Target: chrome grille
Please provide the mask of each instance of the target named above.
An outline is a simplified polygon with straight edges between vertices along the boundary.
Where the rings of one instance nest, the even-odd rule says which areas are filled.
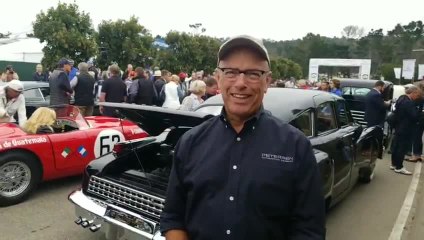
[[[368,125],[367,124],[367,122],[365,120],[365,112],[361,111],[359,111],[351,110],[351,114],[353,119],[360,124],[364,126]]]
[[[159,218],[162,211],[164,207],[165,200],[161,198],[135,190],[130,188],[105,179],[100,178],[93,175],[90,179],[88,187],[88,192],[114,202],[118,204],[129,208],[134,209],[147,214],[154,217]]]

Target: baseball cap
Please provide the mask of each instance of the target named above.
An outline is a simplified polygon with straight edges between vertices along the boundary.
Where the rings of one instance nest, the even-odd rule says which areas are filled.
[[[68,59],[64,58],[63,58],[59,60],[58,64],[61,68],[62,67],[65,65],[70,65],[70,63]]]
[[[155,72],[154,70],[154,75],[155,77],[159,77],[163,75],[162,74],[160,70],[156,70]]]
[[[241,36],[236,36],[231,38],[222,44],[218,52],[218,58],[217,65],[219,65],[219,62],[233,49],[239,47],[246,47],[255,51],[260,54],[260,56],[267,60],[269,66],[270,64],[270,60],[267,49],[265,47],[262,40],[253,37],[248,35],[239,35]]]
[[[187,74],[183,72],[180,72],[178,76],[180,77],[178,78],[186,78],[187,76]]]
[[[21,92],[24,90],[23,85],[20,80],[12,80],[7,84],[7,88],[8,87],[16,91]]]

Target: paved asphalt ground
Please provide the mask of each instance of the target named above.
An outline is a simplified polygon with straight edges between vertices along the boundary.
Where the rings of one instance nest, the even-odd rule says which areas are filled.
[[[403,202],[412,177],[396,174],[388,169],[389,163],[387,159],[378,161],[376,176],[371,184],[360,184],[355,187],[348,197],[330,211],[327,218],[327,240],[333,240],[381,240],[387,240]],[[29,200],[18,205],[0,209],[0,240],[7,240],[92,240],[101,240],[98,234],[94,234],[74,224],[75,217],[73,211],[73,207],[67,200],[67,195],[80,184],[80,177],[75,177],[46,183],[45,182]],[[410,226],[409,236],[408,240],[421,240],[424,233],[424,197],[418,194],[419,202],[417,212],[421,217],[413,220],[414,226]],[[406,168],[413,170],[414,164],[407,163]]]

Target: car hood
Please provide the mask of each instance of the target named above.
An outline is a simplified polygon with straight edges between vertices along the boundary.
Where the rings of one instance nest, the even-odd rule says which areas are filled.
[[[116,103],[100,102],[99,106],[111,107],[115,108],[120,116],[119,117],[125,118],[137,124],[151,136],[156,136],[162,133],[166,129],[172,127],[193,127],[198,125],[210,118],[214,116],[207,113],[201,113],[170,109],[159,107],[121,103]]]

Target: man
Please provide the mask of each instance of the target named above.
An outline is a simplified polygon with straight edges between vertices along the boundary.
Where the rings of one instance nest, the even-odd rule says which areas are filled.
[[[328,81],[325,81],[321,82],[321,84],[319,90],[327,92],[330,92],[330,86]]]
[[[176,147],[168,188],[165,207],[161,216],[161,230],[168,240],[194,239],[198,240],[209,239],[256,239],[266,240],[283,239],[300,240],[325,239],[325,206],[321,191],[322,187],[316,161],[310,143],[302,133],[288,124],[282,122],[263,109],[262,101],[271,78],[269,55],[262,42],[249,36],[239,36],[229,40],[221,46],[218,55],[218,80],[224,103],[224,107],[220,115],[212,118],[189,131],[181,137]],[[208,141],[198,141],[207,135]],[[276,159],[288,159],[283,162]]]
[[[128,64],[127,67],[126,71],[124,72],[122,76],[122,80],[126,80],[131,77],[132,74],[134,74],[133,71],[134,73],[133,69],[133,65],[132,64]]]
[[[50,105],[54,105],[69,104],[71,96],[73,91],[70,85],[70,80],[68,79],[68,75],[71,70],[70,62],[67,59],[63,58],[58,62],[58,68],[54,70],[52,74],[49,82],[50,92]]]
[[[78,65],[79,73],[71,82],[71,85],[74,86],[74,93],[75,91],[74,100],[75,100],[74,105],[78,107],[80,111],[83,116],[93,116],[94,100],[94,89],[95,81],[94,77],[89,74],[89,68],[88,63],[82,62]]]
[[[69,60],[70,68],[70,72],[68,74],[69,81],[73,80],[76,76],[78,73],[78,69],[74,67],[74,60],[70,59]]]
[[[95,65],[94,66],[94,61],[90,60],[87,62],[88,66],[88,70],[89,72],[93,72],[94,74],[94,78],[96,82],[98,81],[99,73],[99,72]]]
[[[18,113],[19,124],[22,128],[24,126],[27,120],[26,112],[25,99],[22,93],[23,87],[22,83],[18,80],[11,80],[6,86],[0,87],[0,123],[11,122],[15,122],[14,115]]]
[[[19,78],[18,74],[14,70],[12,65],[7,65],[5,69],[5,73],[4,71],[1,76],[1,81],[6,82],[10,82],[12,80],[18,80]]]
[[[35,81],[41,81],[48,82],[48,74],[43,72],[43,68],[41,64],[37,64],[36,67],[36,71],[33,75],[32,80]]]
[[[180,101],[181,104],[183,100],[188,94],[188,92],[187,85],[185,83],[185,79],[187,78],[187,74],[184,72],[180,72],[178,76],[180,80],[178,84],[178,88],[177,88]]]
[[[389,167],[397,173],[407,175],[411,175],[412,173],[403,167],[403,161],[407,152],[411,147],[414,134],[418,120],[418,112],[416,106],[414,102],[419,100],[422,94],[421,90],[417,86],[412,85],[405,91],[405,95],[400,96],[396,103],[395,107],[396,109],[394,114],[396,115],[395,133],[393,141],[392,152],[391,161],[392,159],[392,165]]]
[[[385,82],[379,80],[374,84],[374,88],[371,91],[367,93],[365,100],[365,120],[367,123],[367,127],[378,126],[384,127],[384,124],[387,110],[390,105],[390,101],[384,101],[382,94],[384,90],[385,86]]]
[[[146,78],[144,69],[138,66],[135,70],[135,78],[134,78],[129,90],[129,102],[131,103],[135,103],[141,105],[153,105],[154,101],[157,96],[156,90],[151,80]]]
[[[205,94],[202,98],[203,100],[207,100],[207,99],[216,95],[218,91],[218,85],[216,79],[212,77],[210,77],[205,80],[206,87],[206,91]]]
[[[159,71],[161,70],[156,70],[154,73],[154,84],[157,92],[159,93],[162,89],[162,87],[166,84],[168,80],[171,75],[171,74],[169,71],[165,70]]]
[[[109,67],[110,77],[109,79],[104,81],[101,90],[99,101],[102,102],[108,102],[121,103],[126,101],[127,89],[125,84],[120,77],[120,68],[115,64]],[[116,113],[114,108],[100,106],[99,109],[102,114],[106,116],[117,117]]]

